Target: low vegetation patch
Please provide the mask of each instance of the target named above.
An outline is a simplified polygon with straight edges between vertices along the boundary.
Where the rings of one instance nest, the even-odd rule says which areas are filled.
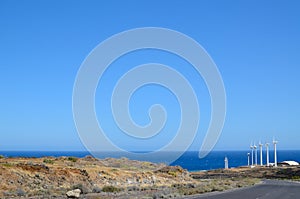
[[[300,181],[300,176],[294,176],[293,175],[292,180]]]
[[[74,157],[68,157],[68,161],[75,162],[77,162],[78,158]]]
[[[120,188],[113,186],[104,186],[102,189],[103,192],[119,192],[122,190]]]
[[[176,187],[181,195],[191,195],[217,191],[224,191],[230,189],[244,187],[253,185],[259,182],[261,180],[254,178],[234,178],[230,179],[215,179],[211,180],[201,181],[201,183],[197,185],[192,185],[188,184],[184,185],[174,185],[172,186]]]
[[[5,167],[12,167],[14,165],[11,163],[2,163],[1,165]]]
[[[168,171],[168,174],[174,177],[177,177],[177,173],[174,171]]]
[[[44,159],[43,162],[47,164],[53,164],[54,162],[54,160],[48,159]]]

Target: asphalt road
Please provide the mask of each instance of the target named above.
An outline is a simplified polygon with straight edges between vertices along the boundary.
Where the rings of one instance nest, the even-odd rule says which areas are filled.
[[[247,188],[238,189],[230,191],[223,192],[217,193],[212,193],[206,194],[190,197],[187,198],[190,199],[296,199],[300,198],[300,183],[289,182],[285,181],[270,180],[266,180],[261,184],[257,185]]]

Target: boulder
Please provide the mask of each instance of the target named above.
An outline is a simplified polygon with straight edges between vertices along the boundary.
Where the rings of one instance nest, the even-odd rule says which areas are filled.
[[[80,196],[81,190],[80,189],[76,189],[74,190],[68,191],[66,194],[68,198],[79,198]]]

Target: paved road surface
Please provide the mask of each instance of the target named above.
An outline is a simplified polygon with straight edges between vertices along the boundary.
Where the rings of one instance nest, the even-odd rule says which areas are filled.
[[[189,197],[189,199],[300,199],[300,183],[296,183],[284,181],[271,180],[267,180],[260,184],[252,187],[240,189],[235,190],[221,193],[213,193],[205,194],[198,196]]]

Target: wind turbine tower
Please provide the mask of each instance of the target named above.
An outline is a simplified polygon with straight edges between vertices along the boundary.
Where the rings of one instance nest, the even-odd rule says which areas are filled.
[[[250,153],[247,153],[248,161],[248,167],[250,167]]]
[[[273,137],[274,151],[274,166],[277,167],[277,150],[276,146],[278,142],[279,141],[276,141]]]
[[[266,163],[269,168],[269,143],[267,143],[265,144],[266,148]]]
[[[254,153],[253,149],[254,150],[253,144],[252,146],[252,142],[250,146],[251,152],[251,165],[253,166],[254,161],[252,160],[254,160],[253,157],[253,151]]]
[[[257,146],[255,144],[255,142],[253,147],[255,151],[255,165],[257,165]]]
[[[260,163],[261,167],[263,164],[262,151],[263,144],[260,142],[259,141],[260,155]]]

